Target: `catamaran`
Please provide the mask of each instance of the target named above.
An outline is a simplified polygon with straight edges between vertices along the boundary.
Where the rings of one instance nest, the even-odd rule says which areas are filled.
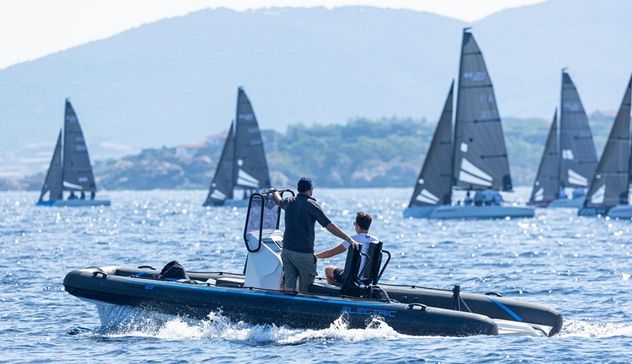
[[[83,133],[76,114],[69,100],[66,98],[64,125],[58,136],[53,155],[46,176],[37,205],[44,206],[89,206],[110,205],[110,201],[95,199],[97,189],[89,156]],[[68,192],[65,198],[63,192]]]
[[[557,115],[557,110],[554,116],[529,201],[529,205],[540,207],[568,207],[577,208],[581,207],[584,201],[587,187],[594,174],[597,163],[597,157],[592,135],[586,114],[575,85],[565,69],[562,69],[562,76],[560,123],[558,136]]]
[[[235,206],[246,206],[250,195],[256,191],[270,187],[270,176],[261,133],[251,103],[242,87],[238,91],[236,117],[236,121],[231,124],[206,200],[203,206],[220,206],[224,205]]]
[[[512,191],[513,189],[504,137],[493,88],[482,54],[471,32],[466,28],[463,32],[454,128],[452,133],[452,109],[454,81],[450,89],[442,113],[408,206],[404,212],[404,217],[412,217],[436,219],[471,218],[501,218],[534,217],[533,208],[503,203],[500,191]],[[453,187],[466,191],[466,197],[463,203],[452,204],[452,191]],[[474,197],[469,196],[474,191]]]
[[[618,218],[632,218],[632,207],[629,203],[629,187],[631,179],[630,172],[631,155],[630,130],[632,76],[629,81],[622,101],[595,173],[582,208],[577,212],[581,216],[608,216]]]

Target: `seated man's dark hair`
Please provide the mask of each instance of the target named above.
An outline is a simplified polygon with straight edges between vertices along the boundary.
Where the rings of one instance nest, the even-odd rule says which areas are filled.
[[[368,230],[369,229],[372,222],[372,216],[369,214],[365,212],[357,212],[356,217],[356,223],[360,228],[364,230]]]

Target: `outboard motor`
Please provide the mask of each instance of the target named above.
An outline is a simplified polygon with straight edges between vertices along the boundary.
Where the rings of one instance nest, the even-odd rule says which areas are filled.
[[[277,290],[282,289],[283,266],[281,258],[281,252],[283,243],[282,238],[283,234],[279,231],[280,217],[281,210],[274,202],[270,194],[253,193],[250,197],[244,232],[244,240],[248,253],[244,270],[245,279],[243,287]]]

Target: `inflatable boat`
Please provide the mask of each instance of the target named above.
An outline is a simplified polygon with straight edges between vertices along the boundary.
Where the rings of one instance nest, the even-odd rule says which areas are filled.
[[[468,336],[473,335],[521,334],[553,336],[560,331],[563,323],[561,314],[552,307],[503,297],[497,293],[478,294],[462,293],[458,285],[451,290],[441,290],[414,286],[383,284],[378,283],[391,259],[390,253],[382,248],[382,243],[371,244],[366,255],[350,248],[347,255],[342,286],[330,285],[318,277],[307,293],[282,292],[282,264],[280,256],[283,234],[278,230],[281,212],[267,195],[255,193],[251,196],[244,231],[244,241],[248,253],[243,273],[185,271],[177,262],[171,262],[161,270],[149,266],[127,267],[113,266],[88,268],[71,271],[64,279],[65,291],[83,300],[97,305],[101,320],[106,324],[107,314],[114,307],[124,306],[197,319],[207,319],[212,312],[219,312],[230,319],[255,324],[272,324],[298,328],[320,329],[329,327],[333,322],[342,317],[350,328],[365,328],[374,320],[381,320],[400,333],[410,335]],[[365,255],[366,263],[360,271],[361,254]]]

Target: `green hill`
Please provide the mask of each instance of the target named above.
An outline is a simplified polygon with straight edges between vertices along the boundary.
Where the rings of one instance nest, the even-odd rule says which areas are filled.
[[[280,187],[293,186],[295,180],[302,176],[311,176],[319,187],[410,187],[418,174],[436,125],[425,120],[390,118],[374,120],[358,118],[343,124],[306,126],[300,124],[292,125],[283,133],[263,131],[273,184]],[[169,147],[146,149],[139,153],[121,158],[95,162],[94,168],[99,188],[112,189],[174,189],[207,188],[213,175],[223,142],[222,138],[191,146]],[[503,122],[513,180],[516,186],[531,186],[539,162],[550,121],[536,118],[527,119],[505,118]],[[44,176],[39,174],[20,181],[0,182],[0,189],[38,189]],[[604,143],[610,126],[609,121],[597,121],[591,123],[599,153]]]

